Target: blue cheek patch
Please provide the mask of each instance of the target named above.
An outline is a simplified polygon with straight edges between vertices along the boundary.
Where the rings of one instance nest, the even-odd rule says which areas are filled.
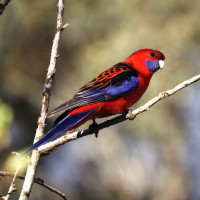
[[[150,72],[155,72],[160,69],[159,62],[160,61],[156,61],[146,60],[145,62],[147,67]]]

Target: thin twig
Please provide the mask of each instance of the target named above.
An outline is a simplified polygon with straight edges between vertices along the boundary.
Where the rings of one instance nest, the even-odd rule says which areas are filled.
[[[9,4],[11,0],[4,0],[4,3],[0,3],[0,16],[4,11],[5,9],[8,4],[8,2]]]
[[[75,140],[81,137],[88,135],[93,134],[103,129],[116,124],[124,121],[131,118],[131,117],[128,113],[125,117],[125,115],[121,115],[94,126],[92,129],[86,129],[78,132],[74,132],[63,136],[42,146],[38,149],[41,154],[46,153],[48,153],[53,150],[57,147],[66,143],[70,141]],[[133,115],[136,116],[146,111],[149,111],[151,106],[152,106],[156,103],[162,99],[163,99],[174,94],[180,90],[193,83],[199,80],[200,80],[200,74],[198,75],[193,77],[183,82],[176,86],[172,89],[159,93],[156,97],[152,99],[142,106],[132,112]]]
[[[43,131],[45,124],[45,120],[46,120],[49,103],[51,92],[53,78],[55,74],[56,70],[56,64],[58,52],[58,48],[61,35],[62,32],[67,25],[63,28],[62,24],[64,7],[64,0],[59,0],[58,3],[57,27],[56,33],[53,42],[51,53],[50,63],[48,69],[44,86],[43,96],[42,103],[42,107],[40,116],[38,120],[38,127],[36,131],[34,142],[34,143],[40,138],[43,136]],[[31,163],[28,167],[25,179],[22,190],[20,195],[19,200],[26,200],[28,199],[30,195],[33,182],[38,162],[40,157],[40,153],[37,151],[33,151],[31,159]]]
[[[10,187],[6,196],[1,197],[1,199],[5,200],[9,200],[10,197],[13,192],[16,191],[15,185],[15,181],[17,176],[17,174],[20,168],[20,165],[18,165],[15,172],[12,177],[13,177]]]
[[[62,198],[65,200],[67,200],[66,195],[58,190],[47,184],[46,184],[44,180],[40,178],[34,178],[34,183],[36,183],[48,189],[48,190],[57,194]],[[0,171],[0,177],[13,177],[17,174],[15,172],[15,174],[5,171]],[[23,180],[25,179],[25,176],[17,175],[16,178]]]

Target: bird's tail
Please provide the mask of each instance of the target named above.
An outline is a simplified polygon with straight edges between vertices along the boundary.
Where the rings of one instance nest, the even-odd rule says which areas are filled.
[[[97,109],[95,107],[94,109],[76,114],[73,114],[69,115],[62,120],[53,128],[43,137],[40,139],[35,143],[29,147],[22,153],[16,158],[18,159],[24,157],[30,153],[34,150],[38,148],[42,145],[46,143],[54,138],[60,133],[64,130],[67,130],[73,127],[85,118],[91,113],[95,110]]]

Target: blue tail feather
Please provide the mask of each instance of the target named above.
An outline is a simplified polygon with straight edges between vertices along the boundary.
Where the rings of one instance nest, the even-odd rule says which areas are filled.
[[[96,110],[96,108],[85,112],[82,112],[78,114],[75,114],[69,115],[62,120],[53,128],[43,137],[35,143],[28,148],[22,153],[17,157],[20,158],[24,157],[30,153],[34,150],[38,148],[42,145],[46,143],[54,138],[60,133],[65,130],[67,130],[71,128],[77,124],[81,121],[91,113],[95,110]]]

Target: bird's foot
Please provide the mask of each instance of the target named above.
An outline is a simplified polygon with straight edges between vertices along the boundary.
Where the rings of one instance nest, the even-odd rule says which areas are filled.
[[[94,118],[93,120],[93,122],[90,126],[89,124],[89,128],[92,132],[98,124],[96,122]],[[98,133],[98,131],[94,131],[96,139],[98,136],[99,131]]]
[[[122,113],[126,116],[128,113],[130,116],[129,120],[133,120],[137,117],[136,116],[135,114],[134,116],[131,109],[128,109],[124,111],[126,112]]]

